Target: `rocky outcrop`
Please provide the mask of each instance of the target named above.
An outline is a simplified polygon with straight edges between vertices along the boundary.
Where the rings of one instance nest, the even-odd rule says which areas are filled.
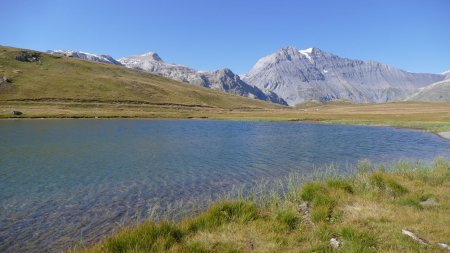
[[[316,48],[311,48],[304,50],[297,50],[293,46],[281,49],[274,53],[259,60],[243,80],[252,85],[270,90],[277,94],[291,105],[294,105],[307,100],[318,100],[323,101],[339,99],[350,99],[356,102],[387,102],[405,99],[409,95],[413,93],[419,88],[444,79],[444,75],[434,74],[421,74],[411,73],[373,61],[352,60],[334,55]]]
[[[38,52],[30,51],[26,50],[22,50],[20,54],[17,57],[16,55],[16,60],[24,62],[32,62],[40,64],[41,63],[40,58],[40,53]]]

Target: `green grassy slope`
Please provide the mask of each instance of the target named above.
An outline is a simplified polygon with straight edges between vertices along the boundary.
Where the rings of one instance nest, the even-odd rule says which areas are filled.
[[[192,85],[185,84],[155,75],[122,67],[76,59],[51,55],[42,53],[41,58],[42,64],[18,61],[14,58],[20,54],[20,49],[0,46],[0,77],[5,76],[12,81],[10,87],[0,87],[0,101],[13,100],[19,101],[24,100],[80,102],[119,102],[134,103],[167,104],[229,108],[253,107],[260,108],[276,108],[280,106],[257,100],[240,97]]]

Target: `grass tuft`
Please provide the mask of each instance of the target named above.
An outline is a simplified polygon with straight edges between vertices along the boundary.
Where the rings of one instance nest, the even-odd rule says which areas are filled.
[[[276,217],[277,221],[278,221],[283,224],[286,225],[289,230],[293,230],[296,229],[300,219],[294,211],[282,210],[283,211],[279,211]]]
[[[206,213],[195,218],[188,222],[187,226],[189,231],[195,231],[214,228],[222,225],[226,223],[233,222],[241,223],[250,221],[254,220],[259,217],[258,212],[255,204],[251,202],[248,202],[241,200],[237,201],[225,201],[212,205],[206,212]]]
[[[350,182],[347,181],[349,180],[339,179],[331,179],[327,181],[327,186],[331,188],[340,189],[348,193],[352,194],[354,191],[353,187]]]
[[[394,178],[382,172],[374,172],[370,177],[370,181],[373,187],[374,187],[381,192],[386,193],[391,196],[395,198],[400,196],[408,192],[408,189],[400,184],[396,182]]]
[[[343,252],[356,253],[367,253],[378,252],[376,248],[377,244],[376,239],[375,241],[375,236],[367,231],[363,231],[359,230],[354,227],[347,226],[341,229],[340,233],[343,243],[341,251]]]
[[[133,230],[125,230],[114,236],[106,240],[101,247],[101,251],[107,252],[120,253],[134,251],[148,251],[159,252],[167,250],[173,245],[180,242],[183,237],[183,233],[176,225],[166,222],[159,224],[155,224],[150,222],[146,222]]]

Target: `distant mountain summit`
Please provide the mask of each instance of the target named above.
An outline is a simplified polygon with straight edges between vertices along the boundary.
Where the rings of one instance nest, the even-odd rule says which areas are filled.
[[[143,54],[122,58],[117,60],[123,65],[129,68],[138,69],[148,72],[158,74],[168,78],[174,79],[182,82],[199,85],[205,87],[230,93],[241,96],[264,100],[286,105],[286,102],[273,92],[267,90],[263,90],[248,84],[241,80],[240,77],[227,68],[214,71],[198,71],[188,67],[180,65],[167,63],[162,60],[159,55],[153,52],[149,52]]]
[[[85,52],[68,50],[48,50],[47,53],[57,55],[63,55],[69,57],[78,58],[93,61],[111,64],[116,65],[122,65],[122,64],[109,55],[101,55],[93,54]]]
[[[444,79],[444,75],[434,74],[421,74],[411,73],[373,61],[354,60],[343,58],[316,48],[309,48],[302,51],[290,46],[260,59],[243,79],[248,83],[257,87],[270,90],[277,94],[289,104],[294,105],[307,100],[321,100],[350,99],[356,102],[386,102],[404,99],[413,93],[419,88]]]

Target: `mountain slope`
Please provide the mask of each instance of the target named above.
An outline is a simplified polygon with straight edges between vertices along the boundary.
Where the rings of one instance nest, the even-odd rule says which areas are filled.
[[[417,92],[408,98],[409,101],[418,101],[439,102],[450,102],[450,80],[446,78],[446,80],[435,83],[425,87],[421,89]]]
[[[446,71],[441,74],[445,76],[445,79],[450,79],[450,70]]]
[[[307,100],[320,100],[324,101],[338,99],[350,99],[356,102],[387,102],[403,99],[420,88],[435,82],[443,80],[444,76],[436,74],[419,74],[411,73],[386,65],[372,61],[364,61],[342,58],[316,48],[312,48],[305,50],[298,50],[292,47],[287,47],[259,60],[252,69],[242,80],[263,89],[267,89],[276,93],[290,105],[294,105]]]
[[[57,55],[61,55],[69,57],[76,58],[93,61],[111,64],[116,65],[122,65],[122,64],[109,55],[101,55],[93,54],[85,52],[78,51],[64,50],[48,50],[47,53]]]
[[[264,92],[263,90],[248,84],[241,80],[239,76],[235,74],[229,69],[221,69],[213,72],[203,71],[198,71],[181,65],[165,63],[155,52],[149,52],[144,54],[119,59],[118,61],[128,68],[138,69],[157,74],[176,80],[187,83],[199,85],[205,87],[230,93],[241,96],[263,100],[281,104],[286,104],[284,100],[279,97],[274,93],[269,91]]]
[[[21,49],[6,47],[0,47],[0,78],[5,77],[8,81],[0,84],[0,101],[20,101],[24,100],[51,101],[82,101],[117,103],[123,102],[156,104],[227,108],[278,108],[277,105],[258,100],[241,97],[200,87],[188,85],[156,75],[109,64],[104,64],[72,58],[36,52],[27,50],[27,54],[39,55],[39,59],[29,58],[34,62],[20,61],[15,58],[23,53]]]

